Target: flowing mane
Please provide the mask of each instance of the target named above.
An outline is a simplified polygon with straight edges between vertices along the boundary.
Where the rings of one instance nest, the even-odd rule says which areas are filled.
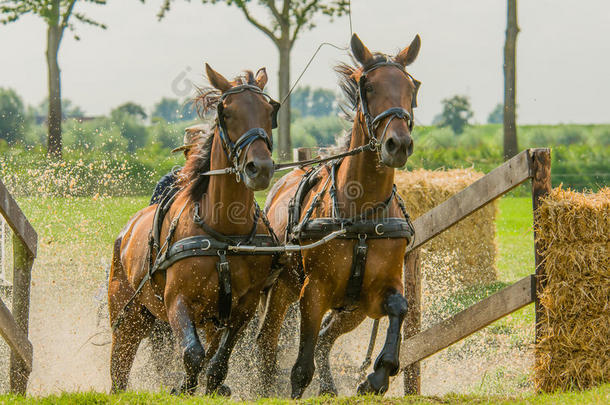
[[[358,81],[363,71],[375,64],[386,60],[391,57],[382,53],[375,53],[371,59],[365,66],[357,66],[358,64],[355,60],[354,56],[350,53],[353,64],[341,63],[337,64],[334,68],[339,77],[339,86],[343,93],[344,97],[340,104],[343,116],[348,122],[352,123],[355,118],[355,113],[359,104],[359,94]],[[351,131],[346,131],[344,135],[338,140],[338,145],[343,150],[348,150],[352,135]]]
[[[203,135],[203,141],[194,148],[181,171],[180,178],[178,183],[179,187],[185,189],[192,199],[196,201],[200,200],[207,191],[209,183],[209,176],[201,176],[200,174],[210,170],[211,162],[211,150],[217,123],[214,123]],[[202,120],[209,120],[209,114],[216,111],[218,103],[222,95],[221,91],[211,86],[203,86],[197,88],[197,94],[193,100],[193,104],[199,116]],[[231,83],[233,87],[244,84],[255,85],[255,77],[252,71],[247,70],[235,78]]]

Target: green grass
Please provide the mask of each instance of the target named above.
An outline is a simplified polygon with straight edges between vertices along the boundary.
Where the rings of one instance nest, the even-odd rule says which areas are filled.
[[[442,397],[410,396],[402,398],[392,398],[368,396],[362,397],[341,397],[337,398],[317,397],[296,401],[285,399],[261,399],[257,401],[248,401],[248,403],[264,405],[301,404],[386,404],[390,405],[415,404],[513,404],[536,405],[552,405],[560,403],[568,405],[577,404],[610,404],[610,385],[604,385],[587,391],[533,395],[517,399],[483,396],[449,394]],[[166,393],[130,392],[118,395],[111,395],[93,392],[86,392],[82,393],[66,393],[44,397],[24,397],[8,395],[0,396],[0,403],[5,404],[129,404],[137,405],[169,403],[174,404],[209,404],[214,405],[240,403],[229,399],[205,396],[185,397],[173,397]]]

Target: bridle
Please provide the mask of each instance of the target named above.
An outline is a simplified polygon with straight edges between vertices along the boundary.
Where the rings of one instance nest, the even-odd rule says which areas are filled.
[[[263,140],[271,153],[273,150],[273,142],[271,136],[262,128],[252,128],[242,134],[236,142],[230,140],[226,126],[224,112],[224,101],[228,96],[240,93],[246,91],[251,91],[265,97],[273,108],[272,117],[272,129],[277,128],[277,117],[279,109],[281,105],[264,92],[257,86],[247,84],[233,87],[222,94],[217,105],[217,116],[216,121],[218,125],[218,129],[224,152],[231,163],[233,167],[217,170],[211,170],[201,175],[210,175],[232,173],[236,173],[236,179],[239,183],[243,175],[245,168],[245,158],[249,149],[254,142],[259,139]]]
[[[365,119],[367,134],[371,149],[379,152],[384,141],[389,125],[394,118],[405,120],[410,131],[412,131],[414,123],[411,113],[402,107],[392,107],[373,117],[369,110],[365,87],[368,74],[377,69],[384,66],[392,66],[397,68],[414,82],[415,87],[411,105],[412,109],[417,107],[417,94],[421,83],[415,79],[408,73],[402,65],[393,61],[386,57],[385,61],[379,62],[374,64],[362,73],[358,82],[360,103],[363,115]],[[390,116],[379,139],[375,138],[375,133],[382,121]]]

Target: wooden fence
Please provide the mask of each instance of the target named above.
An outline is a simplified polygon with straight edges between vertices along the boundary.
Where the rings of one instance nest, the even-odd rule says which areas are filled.
[[[25,394],[29,375],[32,369],[33,359],[33,348],[28,336],[31,271],[34,259],[37,253],[37,235],[25,216],[2,182],[0,180],[0,215],[4,217],[14,234],[13,241],[13,267],[12,313],[0,298],[0,334],[8,344],[11,349],[10,364],[10,388],[12,393]]]
[[[526,181],[532,179],[532,195],[534,218],[534,233],[537,219],[537,209],[540,199],[549,193],[551,188],[551,179],[550,172],[551,162],[549,149],[529,149],[522,152],[460,192],[416,219],[414,225],[416,232],[415,241],[405,256],[404,269],[405,292],[409,305],[409,313],[405,321],[403,333],[404,339],[401,346],[400,361],[403,371],[405,395],[420,393],[421,384],[419,360],[420,361],[463,339],[499,319],[533,302],[536,304],[536,342],[539,335],[538,323],[539,315],[539,306],[536,293],[541,290],[539,268],[543,258],[539,254],[538,245],[535,246],[535,273],[505,288],[451,317],[421,332],[421,279],[418,248],[428,241],[479,209]]]

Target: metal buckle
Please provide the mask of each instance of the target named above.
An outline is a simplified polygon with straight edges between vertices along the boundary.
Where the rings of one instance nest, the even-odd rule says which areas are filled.
[[[211,241],[208,239],[204,239],[202,242],[201,250],[202,250],[206,251],[210,249],[211,245]],[[207,242],[207,246],[204,246],[204,243]]]
[[[384,234],[383,225],[383,223],[380,223],[375,226],[375,233],[380,236]]]

